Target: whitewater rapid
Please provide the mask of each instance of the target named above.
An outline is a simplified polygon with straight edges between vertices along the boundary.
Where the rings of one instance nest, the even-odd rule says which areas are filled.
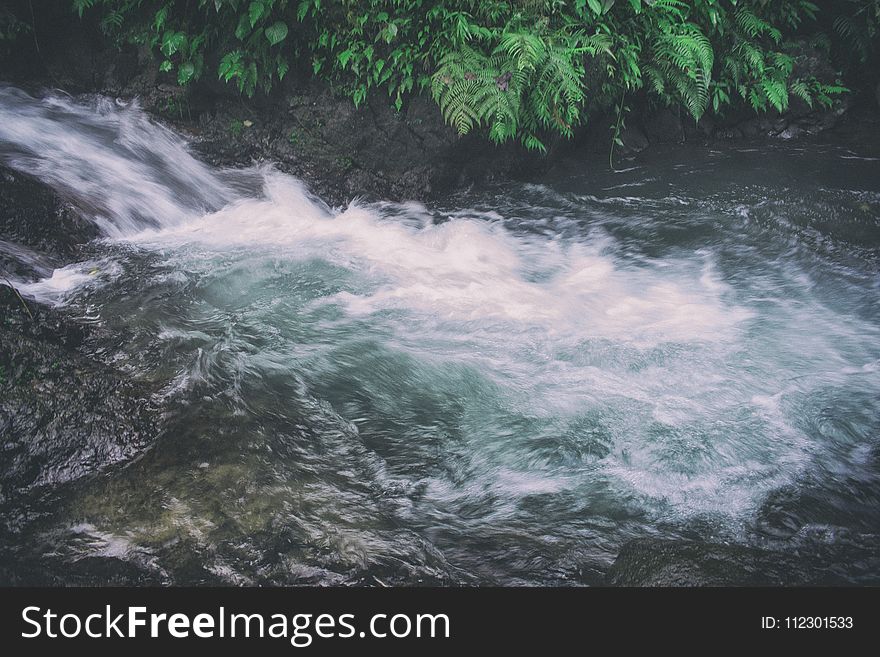
[[[303,183],[268,166],[219,171],[198,161],[181,138],[149,120],[135,105],[51,96],[37,100],[9,88],[0,90],[0,153],[3,161],[54,186],[96,221],[104,235],[93,259],[59,268],[37,280],[17,281],[20,293],[136,335],[113,356],[136,377],[163,378],[168,402],[216,408],[184,431],[196,452],[196,474],[178,477],[146,471],[147,488],[167,500],[169,518],[201,545],[215,545],[224,512],[204,509],[204,494],[225,502],[236,521],[237,480],[251,481],[247,514],[259,513],[258,527],[301,525],[304,542],[318,541],[345,563],[381,563],[386,556],[436,569],[470,569],[482,550],[532,535],[542,565],[553,545],[607,555],[624,539],[665,525],[709,519],[719,536],[739,537],[771,493],[834,471],[869,478],[880,377],[880,331],[870,265],[833,262],[813,247],[794,219],[769,204],[765,189],[757,200],[732,202],[723,191],[655,193],[635,169],[633,182],[582,193],[529,184],[503,197],[476,197],[471,207],[362,202],[333,209],[310,194]],[[102,526],[97,512],[87,526],[151,546],[162,522],[132,512]],[[248,570],[225,553],[214,566],[234,580]],[[190,489],[187,477],[202,478],[223,464],[212,482]],[[834,410],[854,398],[864,414]],[[302,444],[294,426],[314,436]],[[243,424],[232,430],[223,413]]]

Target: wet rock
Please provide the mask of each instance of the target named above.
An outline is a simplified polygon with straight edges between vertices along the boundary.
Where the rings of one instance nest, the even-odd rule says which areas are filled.
[[[841,100],[835,107],[811,109],[805,112],[794,108],[782,115],[775,114],[751,116],[737,123],[719,128],[715,134],[718,138],[727,140],[731,139],[771,137],[787,140],[821,133],[835,127],[840,119],[849,110],[849,103]]]
[[[795,95],[790,95],[788,108],[783,112],[770,111],[756,115],[745,106],[727,117],[722,126],[717,129],[716,136],[722,139],[765,138],[793,139],[818,134],[834,127],[851,108],[850,96],[839,97],[830,108],[815,102],[811,105]],[[826,84],[838,84],[838,75],[826,56],[807,40],[799,40],[786,45],[787,54],[793,58],[794,64],[791,78],[804,80],[815,79]]]
[[[53,311],[22,300],[6,285],[0,288],[0,307],[3,319],[0,323],[0,453],[1,503],[8,504],[37,487],[52,487],[100,472],[112,465],[131,459],[151,444],[157,432],[148,390],[112,369],[78,354],[75,348],[82,340],[82,329]]]
[[[805,481],[796,486],[788,486],[775,491],[769,495],[758,511],[755,528],[765,536],[775,538],[788,538],[796,536],[811,527],[841,525],[866,532],[872,531],[880,526],[880,480],[876,477],[843,476],[822,482]]]
[[[51,488],[103,470],[109,466],[131,459],[149,446],[157,433],[147,390],[120,373],[79,353],[78,348],[83,344],[85,328],[68,318],[65,314],[22,298],[9,286],[10,279],[44,276],[53,268],[72,261],[83,244],[97,235],[97,229],[41,183],[0,167],[0,454],[0,505],[9,510],[21,496],[39,488]]]
[[[709,546],[694,542],[665,541],[650,539],[641,539],[629,543],[622,548],[609,573],[609,583],[619,586],[713,586],[781,584],[786,580],[785,565],[774,563],[761,563],[759,558],[767,556],[760,552],[732,546],[717,545]]]
[[[869,540],[864,544],[847,541],[833,541],[818,545],[814,543],[793,543],[782,549],[770,550],[747,546],[703,543],[695,541],[650,539],[639,539],[626,544],[620,552],[608,574],[608,583],[617,586],[775,586],[864,584],[880,582],[880,548]]]
[[[682,119],[679,112],[666,108],[664,108],[656,112],[646,116],[644,123],[645,132],[649,140],[653,143],[682,143],[685,139],[685,133]]]
[[[7,556],[0,558],[8,563],[0,563],[0,586],[156,586],[168,583],[162,577],[135,564],[113,557],[84,557],[73,561],[49,558],[40,560],[30,557],[9,560]]]
[[[460,137],[444,121],[435,103],[424,95],[411,98],[398,112],[382,93],[368,99],[367,104],[357,110],[349,98],[337,95],[323,82],[301,79],[291,83],[283,94],[246,108],[239,102],[217,98],[190,123],[180,121],[177,126],[191,134],[195,147],[203,158],[218,166],[241,166],[264,160],[306,181],[317,194],[332,205],[345,204],[357,197],[392,199],[424,199],[445,189],[503,178],[540,168],[547,160],[514,144],[495,146],[479,136]]]
[[[642,130],[637,125],[629,124],[621,131],[620,137],[623,144],[623,154],[637,153],[647,149],[650,143],[648,138]]]
[[[98,229],[94,224],[84,218],[71,206],[65,203],[53,192],[41,183],[0,165],[0,240],[23,247],[37,258],[43,257],[49,264],[72,260],[80,245],[98,236]],[[0,248],[0,257],[4,253]],[[6,257],[12,259],[8,252]]]

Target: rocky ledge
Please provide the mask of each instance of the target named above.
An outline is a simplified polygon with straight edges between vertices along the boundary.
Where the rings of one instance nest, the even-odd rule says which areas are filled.
[[[42,184],[0,168],[0,452],[0,508],[22,508],[22,498],[94,474],[135,457],[151,445],[157,433],[155,409],[151,405],[151,391],[111,367],[84,355],[80,350],[89,329],[58,310],[21,298],[10,286],[11,279],[26,280],[46,274],[42,269],[57,267],[74,260],[81,246],[97,234],[95,228]],[[16,514],[2,513],[7,531],[15,528]]]

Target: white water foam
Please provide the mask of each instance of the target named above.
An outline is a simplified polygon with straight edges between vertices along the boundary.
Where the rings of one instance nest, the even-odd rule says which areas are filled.
[[[55,306],[64,304],[72,297],[84,288],[94,288],[105,284],[117,276],[121,269],[111,260],[105,259],[76,263],[53,270],[52,275],[34,282],[21,283],[16,286],[20,293],[41,303]]]
[[[211,170],[190,155],[184,142],[173,133],[150,120],[135,103],[122,103],[99,97],[83,102],[63,96],[49,96],[37,100],[12,87],[0,87],[0,159],[12,167],[39,178],[64,194],[76,199],[77,204],[93,218],[108,236],[120,236],[133,232],[146,225],[169,225],[196,218],[208,210],[221,207],[236,196]]]
[[[223,337],[222,358],[210,353],[211,330],[182,320],[186,327],[162,326],[156,340],[200,335],[192,370],[180,373],[176,382],[210,381],[205,370],[233,362],[244,370],[271,367],[275,374],[297,368],[317,382],[354,371],[379,406],[390,406],[404,426],[413,413],[387,391],[402,378],[438,397],[463,388],[468,394],[457,422],[464,451],[477,476],[460,488],[436,475],[424,482],[443,502],[487,490],[505,502],[498,513],[512,513],[524,496],[562,492],[606,480],[626,498],[641,496],[685,514],[709,512],[739,516],[755,506],[766,492],[797,478],[821,447],[798,426],[781,400],[811,392],[808,375],[855,367],[873,377],[871,353],[860,345],[850,360],[840,354],[834,341],[872,334],[869,326],[851,330],[824,307],[779,299],[773,311],[780,314],[761,336],[754,336],[760,298],[747,305],[718,271],[712,249],[656,259],[623,257],[619,243],[597,231],[568,237],[529,234],[509,228],[500,212],[459,210],[441,217],[416,204],[353,204],[338,213],[312,197],[299,181],[264,167],[238,174],[262,183],[250,196],[233,191],[223,176],[196,161],[177,137],[148,121],[136,108],[98,100],[84,106],[62,98],[35,101],[18,92],[0,89],[0,141],[4,160],[73,195],[89,209],[108,237],[164,256],[167,267],[199,274],[210,289],[212,308],[235,308],[235,322],[271,323],[269,346],[236,352],[234,331]],[[110,261],[73,264],[19,290],[26,295],[49,303],[67,303],[84,286],[110,283],[118,273]],[[302,275],[325,284],[296,288],[307,301],[294,307],[281,295],[258,307],[247,305],[248,292],[266,289],[273,263],[329,266]],[[536,442],[572,433],[577,444],[590,438],[590,420],[607,445],[599,470],[592,455],[561,464],[534,451]],[[380,368],[363,366],[363,345],[347,356],[340,326],[362,339],[379,341]],[[286,326],[312,322],[323,338],[305,345],[278,337]],[[534,435],[521,428],[524,418],[540,426]],[[789,384],[794,375],[808,377],[801,383]]]
[[[603,253],[603,243],[567,242],[514,234],[498,221],[457,217],[441,223],[407,223],[383,218],[371,208],[354,204],[336,215],[312,199],[299,181],[266,169],[264,197],[237,201],[221,210],[180,225],[143,231],[127,239],[156,248],[187,249],[194,245],[220,252],[238,249],[275,253],[294,260],[322,259],[366,277],[373,282],[368,291],[339,293],[320,302],[342,304],[350,314],[365,316],[379,311],[400,310],[430,318],[456,322],[495,321],[538,327],[554,335],[566,335],[579,340],[601,338],[629,340],[641,349],[664,342],[721,341],[730,339],[739,324],[752,316],[750,311],[726,302],[727,287],[705,266],[689,275],[681,271],[691,265],[666,261],[649,268],[621,267],[612,255]]]

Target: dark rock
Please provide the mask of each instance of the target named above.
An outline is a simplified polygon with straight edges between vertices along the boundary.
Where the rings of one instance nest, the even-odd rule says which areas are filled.
[[[33,280],[50,275],[56,261],[50,257],[34,251],[22,245],[0,239],[0,282],[10,283],[9,279],[16,280]]]
[[[800,481],[797,486],[786,486],[771,493],[760,507],[756,519],[756,530],[766,537],[786,539],[797,535],[809,527],[841,525],[866,532],[875,531],[880,524],[880,480],[875,476],[871,477],[861,476],[857,472],[849,475],[841,475],[829,481]]]
[[[151,444],[157,432],[148,390],[106,366],[79,355],[75,348],[82,340],[82,329],[55,312],[30,302],[26,312],[23,301],[8,286],[0,286],[0,304],[3,319],[0,325],[0,453],[0,482],[3,504],[8,503],[37,487],[58,485],[99,472],[112,465],[131,459]]]
[[[715,136],[722,139],[757,138],[773,138],[790,139],[817,134],[833,128],[852,105],[848,96],[837,99],[832,107],[825,107],[815,102],[812,106],[800,98],[791,94],[788,108],[783,114],[772,110],[757,115],[745,106],[729,114],[717,129]],[[786,51],[794,60],[792,79],[815,79],[826,84],[837,84],[837,73],[829,62],[828,57],[807,40],[803,39],[786,44]]]
[[[716,129],[716,123],[710,115],[706,114],[701,117],[699,121],[694,121],[689,117],[683,121],[683,127],[686,141],[699,143],[705,142],[714,136]]]
[[[39,182],[0,165],[0,240],[26,247],[31,252],[36,251],[43,257],[55,262],[73,259],[79,245],[98,237],[98,229],[93,223],[85,219],[72,207],[64,202],[46,186]]]
[[[285,171],[305,180],[317,194],[332,205],[344,204],[357,197],[396,199],[424,199],[442,190],[520,174],[543,167],[547,159],[525,151],[517,144],[494,146],[478,135],[461,137],[445,124],[435,103],[424,96],[413,97],[398,113],[386,96],[379,94],[368,99],[367,104],[358,111],[349,98],[337,96],[323,83],[302,78],[266,107],[253,106],[245,109],[239,101],[217,100],[192,123],[178,122],[177,127],[190,134],[195,147],[203,159],[220,166],[240,166],[266,160]]]
[[[150,391],[113,369],[82,355],[78,349],[83,343],[85,329],[63,313],[22,298],[9,286],[9,276],[41,276],[73,259],[82,244],[98,234],[95,228],[42,184],[5,169],[0,170],[0,358],[0,506],[7,508],[22,496],[41,487],[54,487],[103,470],[107,467],[133,458],[151,444],[156,434],[156,423],[149,404]]]
[[[11,558],[4,554],[0,559],[0,586],[156,586],[168,583],[160,575],[127,561],[113,557],[85,557],[75,560],[63,560],[51,557],[36,558],[32,555]]]
[[[636,125],[632,124],[628,124],[621,132],[620,138],[623,143],[623,154],[636,153],[643,151],[649,146],[649,142],[648,138],[642,130]]]
[[[682,119],[679,112],[666,108],[660,110],[647,116],[644,122],[644,126],[645,132],[649,140],[653,143],[682,143],[685,139],[685,133]]]

